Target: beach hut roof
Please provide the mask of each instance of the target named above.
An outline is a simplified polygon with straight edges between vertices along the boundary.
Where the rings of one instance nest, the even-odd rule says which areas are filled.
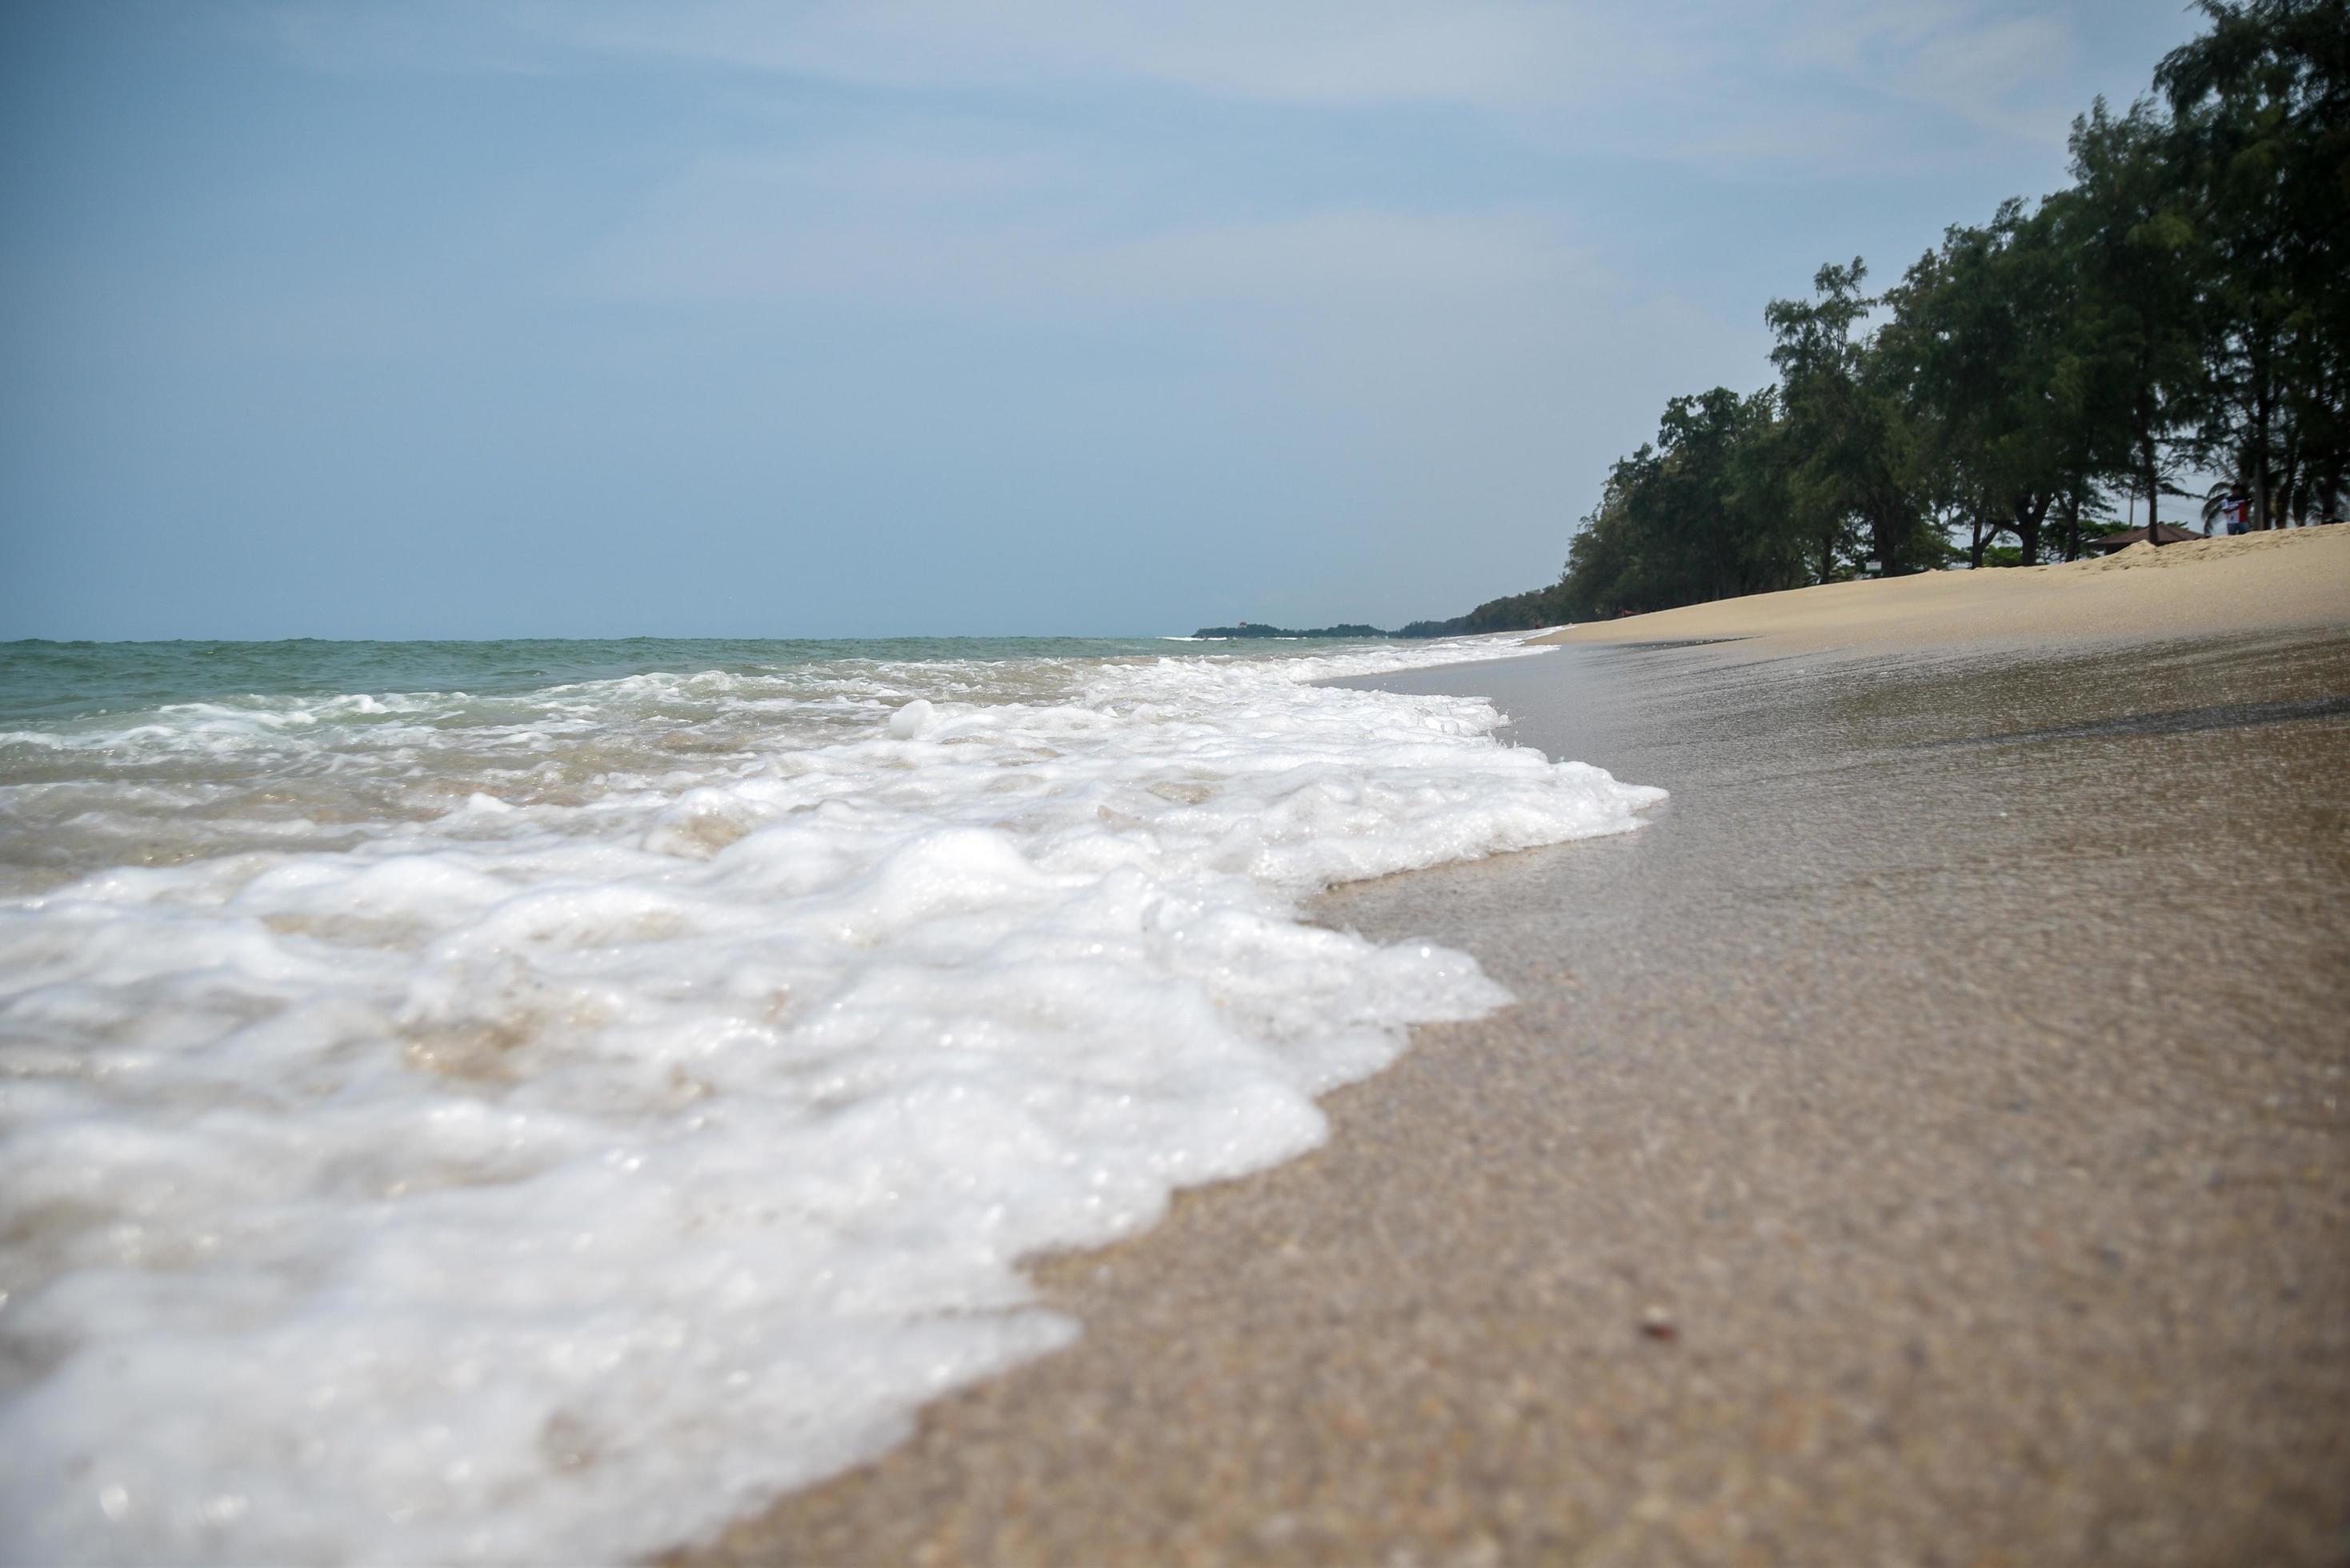
[[[2148,529],[2142,526],[2122,532],[2101,536],[2091,542],[2096,548],[2110,553],[2147,540]],[[2161,542],[2165,544],[2189,542],[2206,538],[2206,535],[2169,524],[2159,524]]]

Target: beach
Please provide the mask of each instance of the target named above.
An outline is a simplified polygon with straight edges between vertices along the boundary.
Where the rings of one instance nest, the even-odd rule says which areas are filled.
[[[1509,999],[1465,952],[1313,925],[1310,899],[1329,885],[1639,827],[1662,794],[1496,739],[1491,702],[1335,686],[1340,677],[1551,653],[1505,639],[1228,648],[1169,639],[752,639],[0,645],[0,1562],[630,1562],[691,1540],[891,1449],[928,1401],[1070,1343],[1083,1325],[1040,1304],[1022,1261],[1144,1232],[1177,1189],[1258,1172],[1327,1140],[1320,1097],[1400,1056],[1411,1024],[1485,1017]]]
[[[2350,1565],[2350,0],[1863,11],[1482,4],[1197,7],[576,4],[101,5],[34,0],[0,8],[12,413],[0,431],[0,1566],[1459,1564]]]
[[[1641,831],[1336,888],[1315,906],[1326,926],[1464,949],[1519,1000],[1483,1021],[1421,1026],[1395,1066],[1327,1097],[1328,1144],[1274,1171],[1180,1194],[1165,1221],[1139,1239],[1035,1264],[1045,1303],[1085,1324],[1074,1346],[930,1406],[914,1438],[872,1464],[790,1498],[680,1562],[2340,1562],[2350,1535],[2350,528],[2136,551],[2106,562],[1832,586],[1569,630],[1553,656],[1371,677],[1384,690],[1487,696],[1514,719],[1507,737],[1672,792]]]
[[[2340,626],[2350,612],[2350,531],[2301,528],[2127,548],[2111,556],[2022,568],[1924,573],[1891,579],[1863,579],[1693,605],[1637,618],[1571,627],[1534,640],[1545,643],[1585,644],[1730,638],[1762,639],[1758,652],[1913,650],[1981,645],[2038,647],[2237,631]]]

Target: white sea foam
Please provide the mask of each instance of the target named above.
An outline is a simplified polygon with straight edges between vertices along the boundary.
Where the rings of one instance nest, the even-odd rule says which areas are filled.
[[[11,1559],[174,1561],[613,1560],[681,1542],[889,1446],[923,1400],[1067,1342],[1076,1325],[1033,1306],[1019,1259],[1148,1227],[1178,1187],[1249,1172],[1311,1148],[1325,1134],[1314,1096],[1392,1060],[1410,1023],[1478,1015],[1506,1000],[1466,956],[1425,944],[1384,947],[1299,922],[1298,899],[1328,883],[1630,827],[1655,793],[1496,742],[1488,704],[1315,687],[1316,678],[1514,651],[1487,641],[1328,654],[845,666],[771,675],[646,675],[493,700],[439,693],[192,705],[16,737],[0,825],[49,834],[102,867],[0,904],[0,1539]],[[35,762],[78,747],[104,763],[43,774]]]

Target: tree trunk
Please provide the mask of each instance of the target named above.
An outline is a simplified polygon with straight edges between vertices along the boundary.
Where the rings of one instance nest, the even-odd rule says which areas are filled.
[[[2344,489],[2342,462],[2339,455],[2325,460],[2322,473],[2314,464],[2305,490],[2311,507],[2322,521],[2340,514]]]
[[[2272,400],[2266,380],[2264,357],[2255,367],[2261,382],[2255,395],[2251,483],[2255,529],[2265,530],[2274,525],[2270,479],[2270,439]]]
[[[2022,565],[2027,566],[2038,565],[2042,524],[2053,500],[2050,495],[2028,495],[2018,501],[2015,509],[2015,527],[2019,539]]]
[[[2299,431],[2295,430],[2288,435],[2282,473],[2277,486],[2280,525],[2287,525],[2286,521],[2301,514],[2303,499],[2301,480],[2302,456]]]
[[[2149,545],[2160,547],[2158,512],[2159,475],[2156,445],[2150,428],[2142,427],[2140,440],[2144,478],[2147,502],[2147,529]]]

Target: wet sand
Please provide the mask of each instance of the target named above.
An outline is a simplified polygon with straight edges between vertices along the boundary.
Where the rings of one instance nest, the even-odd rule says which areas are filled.
[[[1427,1029],[1390,1072],[1332,1097],[1329,1147],[1264,1176],[1184,1195],[1161,1228],[1128,1244],[1040,1263],[1044,1295],[1087,1324],[1076,1347],[934,1406],[904,1448],[741,1526],[703,1557],[754,1563],[1221,1561],[1465,1562],[2343,1563],[2350,1547],[2350,614],[2327,626],[2156,639],[2126,625],[2073,651],[2023,633],[1797,652],[1773,642],[1569,648],[1548,659],[1422,671],[1379,685],[1490,694],[1516,718],[1516,738],[1676,792],[1640,833],[1337,889],[1322,916],[1387,940],[1421,935],[1474,950],[1522,1004],[1482,1023]]]

